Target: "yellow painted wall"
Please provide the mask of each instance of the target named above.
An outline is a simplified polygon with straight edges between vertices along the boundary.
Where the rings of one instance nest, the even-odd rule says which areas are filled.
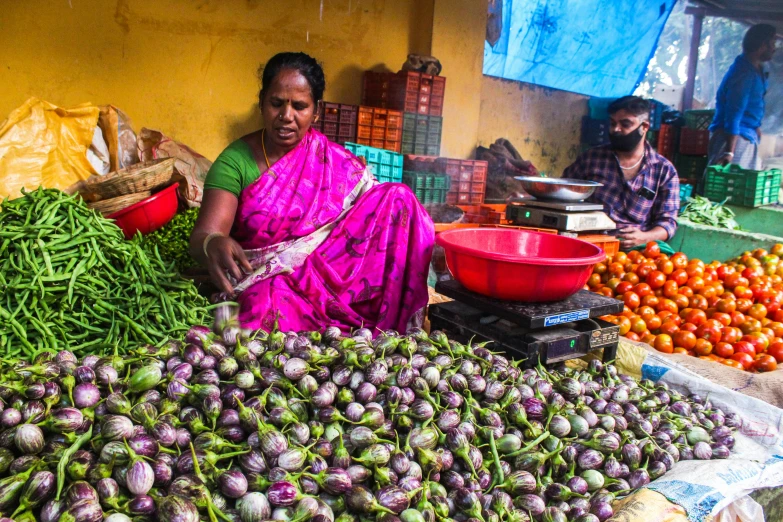
[[[528,84],[484,76],[482,82],[480,120],[478,130],[478,143],[486,147],[500,137],[510,140],[524,158],[532,161],[537,168],[551,176],[558,177],[562,175],[563,170],[575,160],[580,150],[581,120],[587,112],[587,97]]]
[[[441,151],[441,155],[459,158],[473,158],[477,141],[481,106],[482,71],[487,3],[481,0],[435,0],[432,36],[432,54],[437,57],[443,65],[443,75],[447,77],[443,119],[444,126]]]
[[[143,126],[159,129],[212,159],[231,141],[262,125],[256,106],[259,64],[280,51],[305,51],[323,62],[327,78],[326,98],[348,103],[360,103],[362,71],[384,64],[397,71],[409,52],[430,53],[434,0],[73,0],[30,0],[3,2],[0,17],[0,120],[31,95],[65,107],[88,101],[98,104],[113,103],[132,117],[136,131]]]

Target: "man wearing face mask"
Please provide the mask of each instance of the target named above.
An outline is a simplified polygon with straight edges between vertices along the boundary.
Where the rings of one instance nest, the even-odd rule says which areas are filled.
[[[622,250],[628,250],[651,241],[668,241],[677,231],[677,217],[680,204],[679,191],[679,180],[674,166],[650,146],[644,138],[650,127],[649,119],[650,105],[648,101],[636,96],[626,96],[614,101],[609,107],[610,125],[609,144],[593,148],[580,155],[574,163],[565,170],[563,177],[594,181],[603,183],[587,201],[603,204],[606,212],[617,225],[616,234],[621,241]]]

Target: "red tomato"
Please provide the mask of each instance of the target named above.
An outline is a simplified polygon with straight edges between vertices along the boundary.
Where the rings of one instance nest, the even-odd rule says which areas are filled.
[[[752,356],[746,353],[735,353],[731,357],[731,359],[741,364],[743,369],[747,370],[751,368],[754,363],[754,360]]]
[[[636,293],[640,298],[653,294],[652,288],[646,283],[638,283],[633,287],[632,291]]]
[[[776,341],[769,346],[766,353],[774,357],[778,363],[783,362],[783,341]]]
[[[660,247],[657,242],[651,241],[647,243],[643,253],[645,257],[653,259],[658,258],[661,254]]]
[[[777,366],[777,362],[775,358],[770,355],[762,354],[757,357],[754,362],[753,367],[756,371],[761,372],[765,372],[774,371]]]
[[[751,357],[755,357],[756,353],[755,347],[750,343],[746,341],[742,341],[735,342],[733,346],[735,354],[739,354],[742,353],[750,355]]]
[[[656,270],[652,270],[647,276],[646,281],[649,286],[654,289],[663,287],[666,282],[666,276],[663,272]]]
[[[732,344],[736,343],[742,336],[742,332],[737,328],[728,326],[721,329],[721,339],[726,342]]]
[[[713,346],[721,341],[721,327],[711,324],[705,323],[698,327],[695,333],[698,338],[703,339],[710,342]]]
[[[675,281],[679,286],[685,285],[688,280],[688,276],[687,272],[683,269],[677,269],[669,276],[669,280]]]

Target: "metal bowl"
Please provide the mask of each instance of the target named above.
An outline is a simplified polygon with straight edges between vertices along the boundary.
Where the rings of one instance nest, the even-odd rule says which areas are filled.
[[[597,182],[564,178],[557,178],[535,177],[524,176],[514,178],[522,182],[522,188],[529,194],[538,199],[555,201],[574,202],[582,201],[589,197],[593,194],[597,187],[603,186],[603,184]]]

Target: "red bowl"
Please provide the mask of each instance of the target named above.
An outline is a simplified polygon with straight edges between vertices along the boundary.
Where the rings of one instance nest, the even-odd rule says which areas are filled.
[[[469,290],[498,299],[528,302],[542,302],[562,300],[583,288],[595,264],[605,259],[605,252],[600,248],[587,242],[562,236],[522,230],[481,228],[477,229],[460,229],[442,232],[436,238],[436,243],[444,248],[448,268],[454,278]]]
[[[122,230],[127,240],[131,239],[139,231],[143,234],[148,234],[166,225],[176,214],[178,207],[177,191],[178,183],[174,183],[161,191],[127,208],[107,216],[109,219],[113,219]]]

